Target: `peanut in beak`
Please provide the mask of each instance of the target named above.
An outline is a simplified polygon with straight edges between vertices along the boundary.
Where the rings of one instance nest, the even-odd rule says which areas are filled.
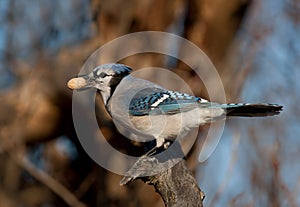
[[[85,79],[81,77],[77,77],[79,78],[72,78],[72,79],[68,81],[67,85],[70,89],[74,90],[79,89],[85,86],[87,85],[85,84],[87,84]]]

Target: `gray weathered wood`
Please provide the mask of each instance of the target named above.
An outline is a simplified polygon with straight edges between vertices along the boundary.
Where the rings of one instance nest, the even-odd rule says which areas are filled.
[[[166,207],[182,207],[186,206],[193,207],[199,207],[204,206],[202,202],[205,196],[199,187],[196,180],[193,176],[191,172],[188,168],[185,160],[182,160],[174,166],[174,167],[154,176],[142,178],[146,183],[154,186],[156,190],[161,196],[164,202]]]

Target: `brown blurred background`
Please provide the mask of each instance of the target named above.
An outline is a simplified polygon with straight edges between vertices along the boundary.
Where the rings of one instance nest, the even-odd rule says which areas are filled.
[[[205,162],[198,162],[199,140],[188,156],[188,164],[195,174],[201,188],[206,193],[205,206],[300,206],[300,180],[300,134],[299,124],[300,110],[297,103],[299,99],[300,31],[300,2],[296,0],[285,1],[231,0],[131,0],[127,1],[115,0],[108,1],[94,0],[45,0],[41,1],[27,0],[0,0],[0,181],[0,207],[25,206],[163,206],[162,200],[152,187],[138,181],[123,187],[119,186],[119,182],[122,177],[105,170],[92,161],[81,147],[74,130],[72,119],[72,91],[66,88],[66,81],[77,74],[87,58],[98,48],[113,39],[134,32],[152,30],[170,32],[181,36],[189,40],[205,51],[216,67],[223,82],[228,102],[271,102],[284,105],[284,111],[280,116],[268,118],[228,120],[220,142],[215,151]],[[150,54],[132,56],[122,61],[135,69],[154,66],[168,68],[186,81],[196,95],[209,98],[199,79],[192,70],[180,61],[174,61],[168,64],[162,55]],[[121,141],[108,117],[103,115],[102,131],[114,142],[126,151],[139,150],[125,141]],[[200,133],[205,133],[207,126],[200,128]]]

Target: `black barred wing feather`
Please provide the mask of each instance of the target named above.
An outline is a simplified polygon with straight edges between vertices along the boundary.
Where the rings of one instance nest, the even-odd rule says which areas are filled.
[[[151,115],[164,114],[174,114],[187,111],[194,109],[198,107],[198,103],[208,103],[207,100],[187,94],[179,92],[163,90],[161,89],[157,89],[157,92],[147,93],[147,91],[143,91],[144,95],[140,96],[142,94],[137,94],[137,98],[132,99],[130,106],[130,114],[135,116],[139,116],[153,114]]]

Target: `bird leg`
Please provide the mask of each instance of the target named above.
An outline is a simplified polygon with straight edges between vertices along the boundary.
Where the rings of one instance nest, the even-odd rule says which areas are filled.
[[[172,143],[172,141],[168,140],[164,140],[164,141],[161,145],[157,145],[152,148],[147,152],[146,151],[145,156],[152,156],[167,149]]]

